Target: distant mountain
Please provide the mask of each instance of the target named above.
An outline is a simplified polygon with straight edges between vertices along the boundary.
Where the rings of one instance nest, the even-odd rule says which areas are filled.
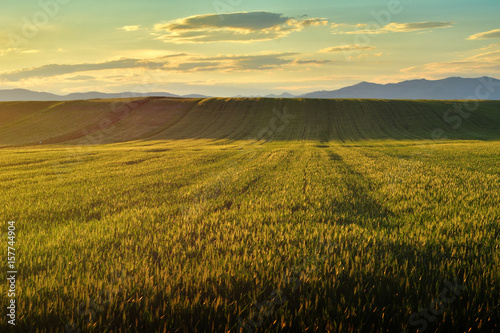
[[[55,95],[50,93],[38,92],[22,89],[14,89],[10,90],[0,90],[0,101],[44,101],[59,100],[62,96]]]
[[[263,98],[261,97],[268,98],[296,98],[298,97],[287,92],[285,92],[279,95],[274,94],[264,95],[240,95],[232,96],[235,98]]]
[[[234,96],[231,97],[235,98],[260,98],[265,96],[263,95],[238,95]]]
[[[489,77],[471,78],[450,77],[442,80],[428,80],[424,79],[404,81],[399,83],[380,84],[365,82],[331,91],[318,91],[296,96],[286,92],[279,95],[273,94],[265,95],[239,95],[233,97],[256,97],[279,98],[309,98],[330,99],[334,98],[387,99],[422,99],[445,100],[470,99],[479,99],[500,100],[500,80]],[[154,92],[143,94],[130,92],[118,93],[103,93],[97,92],[75,93],[63,96],[53,94],[22,89],[14,89],[10,90],[0,90],[0,101],[58,101],[139,97],[150,97],[148,96],[187,98],[206,98],[210,96],[191,94],[182,96],[163,92]]]
[[[361,98],[384,99],[429,99],[444,100],[467,99],[481,99],[500,100],[500,80],[488,77],[474,78],[470,78],[451,77],[440,80],[427,80],[423,79],[406,81],[398,83],[386,84],[379,84],[364,82],[351,86],[331,91],[317,91],[302,95],[299,97],[310,98]]]
[[[154,92],[142,94],[142,93],[127,92],[121,93],[104,93],[96,92],[74,93],[63,96],[49,93],[37,92],[24,89],[14,89],[10,90],[0,90],[0,101],[59,101],[78,100],[101,99],[127,98],[130,97],[147,97],[151,96],[162,97],[171,97],[194,98],[206,98],[207,96],[196,94],[181,96],[163,92]]]
[[[271,94],[264,97],[268,98],[295,98],[298,96],[295,96],[289,93],[285,92],[279,95]]]
[[[208,96],[199,94],[191,94],[189,95],[184,95],[181,97],[186,98],[208,98],[212,96]]]
[[[166,97],[180,97],[180,96],[168,93],[160,92],[147,93],[145,94],[128,92],[120,93],[110,93],[90,92],[85,93],[73,93],[65,96],[61,96],[63,100],[77,100],[100,99],[104,99],[136,97],[140,97],[144,96],[145,97],[149,96]]]

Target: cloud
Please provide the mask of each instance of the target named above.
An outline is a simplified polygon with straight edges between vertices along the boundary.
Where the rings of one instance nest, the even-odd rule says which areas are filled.
[[[9,48],[5,49],[0,49],[0,56],[3,56],[13,52],[20,52],[20,49],[16,48]]]
[[[312,26],[324,26],[328,25],[328,21],[325,19],[317,18],[313,18],[315,19],[309,19],[301,21],[297,21],[293,20],[291,21],[292,23],[295,22],[295,27],[300,28]]]
[[[122,60],[117,60],[91,64],[90,63],[74,64],[67,64],[63,65],[57,64],[51,64],[38,67],[24,69],[0,74],[0,79],[10,81],[17,81],[39,77],[49,77],[73,73],[91,71],[112,69],[141,68],[156,68],[163,65],[164,63],[151,60],[127,59],[120,59]]]
[[[456,23],[452,22],[415,22],[411,23],[390,23],[383,27],[375,27],[374,29],[370,29],[367,24],[358,24],[354,26],[357,28],[367,28],[365,29],[361,29],[350,31],[340,31],[335,33],[340,34],[380,34],[402,32],[411,32],[431,29],[438,28],[447,28],[451,27]]]
[[[176,54],[171,54],[163,56],[158,57],[155,59],[164,59],[177,58],[187,56],[189,55],[185,53],[178,53]]]
[[[372,50],[376,48],[372,46],[355,44],[350,45],[346,45],[330,47],[329,48],[325,48],[319,51],[321,53],[339,52],[357,50]]]
[[[300,54],[296,53],[271,53],[270,54],[242,55],[223,56],[203,58],[204,60],[211,61],[217,61],[225,65],[226,70],[236,71],[259,70],[271,69],[283,65],[292,63],[296,58],[289,59]]]
[[[393,32],[408,32],[420,30],[439,28],[448,28],[453,26],[454,22],[417,22],[415,23],[391,23],[385,26],[384,29]]]
[[[368,54],[360,54],[356,56],[350,56],[349,58],[350,60],[357,59],[361,59],[367,57],[379,57],[383,55],[383,52],[378,52],[380,53]]]
[[[140,25],[131,25],[127,26],[124,26],[118,29],[123,30],[128,32],[135,31],[136,31],[140,29]]]
[[[346,25],[345,24],[331,23],[330,27],[335,28],[342,26]]]
[[[438,62],[425,64],[421,66],[415,66],[407,68],[401,70],[402,73],[418,74],[430,77],[439,77],[463,75],[488,75],[490,76],[495,73],[500,73],[500,43],[494,44],[482,49],[476,50],[477,54],[447,62]]]
[[[331,60],[296,60],[292,63],[298,65],[308,64],[315,65],[319,65],[327,63],[329,63],[334,62]]]
[[[251,56],[239,59],[234,62],[234,66],[231,70],[243,71],[254,70],[268,70],[283,66],[284,65],[293,63],[293,59],[288,59],[284,58],[286,55],[275,54],[273,55]]]
[[[189,72],[209,71],[220,70],[225,69],[220,62],[212,61],[195,61],[191,62],[183,62],[176,65],[165,67],[172,71]]]
[[[325,19],[315,18],[298,20],[275,13],[260,11],[262,12],[245,12],[221,14],[210,14],[193,16],[155,25],[153,34],[159,36],[156,38],[166,42],[181,43],[200,43],[223,42],[250,42],[277,39],[283,37],[292,32],[301,30],[307,27],[316,26],[327,25],[328,21]]]
[[[77,76],[71,77],[66,78],[66,80],[75,81],[85,81],[94,79],[96,78],[92,76],[88,76],[81,75]]]
[[[268,70],[304,64],[317,64],[322,62],[319,60],[302,60],[298,59],[299,53],[270,53],[266,54],[246,55],[227,55],[212,57],[205,57],[193,58],[191,62],[184,62],[177,65],[178,66],[166,67],[170,70],[183,71],[223,71],[227,72],[250,71]]]
[[[284,17],[280,14],[265,12],[242,12],[238,13],[198,15],[176,20],[172,22],[164,24],[159,24],[155,26],[155,30],[166,30],[170,31],[183,30],[189,30],[227,28],[254,31],[276,28],[290,20],[288,17]]]
[[[21,53],[26,54],[33,54],[41,52],[38,50],[33,49],[31,50],[27,50],[21,51]]]
[[[35,54],[40,52],[40,50],[32,49],[28,50],[17,48],[10,48],[6,49],[0,50],[0,56],[3,56],[11,53],[30,54]]]
[[[302,59],[300,53],[281,53],[266,53],[246,55],[225,55],[210,57],[195,55],[190,55],[182,53],[147,59],[124,59],[95,63],[67,64],[51,64],[38,67],[24,69],[8,72],[0,73],[0,80],[14,82],[37,78],[44,78],[95,71],[120,70],[145,69],[178,72],[205,72],[209,71],[230,72],[256,71],[297,67],[309,65],[319,65],[331,62],[330,60]],[[78,81],[98,78],[85,75],[77,75],[72,77],[66,77],[63,79]]]
[[[481,48],[478,50],[482,51],[497,50],[500,46],[500,42],[492,44],[491,44],[487,46]]]
[[[480,33],[479,33],[472,35],[469,37],[468,38],[469,40],[486,39],[499,39],[500,37],[500,29],[497,29],[489,31]]]

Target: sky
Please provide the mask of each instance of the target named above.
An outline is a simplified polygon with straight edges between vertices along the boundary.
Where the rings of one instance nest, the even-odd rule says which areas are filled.
[[[453,76],[470,77],[491,76],[500,79],[500,1],[496,0],[265,0],[185,0],[181,1],[159,0],[26,0],[20,1],[0,0],[0,89],[20,88],[62,94],[91,91],[110,92],[168,92],[176,94],[198,93],[213,96],[224,96],[292,93],[297,94],[320,90],[333,90],[360,82],[390,83],[423,78],[433,80]]]

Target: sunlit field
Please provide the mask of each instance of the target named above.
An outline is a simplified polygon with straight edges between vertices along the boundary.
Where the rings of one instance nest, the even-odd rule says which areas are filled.
[[[380,332],[492,332],[500,330],[500,102],[485,102],[467,119],[445,121],[442,114],[454,103],[430,101],[218,99],[196,100],[149,99],[120,101],[0,103],[0,208],[0,216],[7,231],[7,221],[17,221],[16,243],[19,272],[17,283],[18,322],[16,329],[23,332]],[[2,284],[2,304],[8,304],[6,284]],[[6,316],[1,317],[0,326],[7,327]]]

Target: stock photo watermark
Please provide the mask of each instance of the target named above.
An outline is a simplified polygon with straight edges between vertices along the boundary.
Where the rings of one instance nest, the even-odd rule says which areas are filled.
[[[75,146],[66,149],[68,153],[64,161],[54,161],[52,165],[53,170],[57,175],[60,181],[64,180],[64,174],[69,171],[74,163],[82,162],[82,158],[91,153],[86,147],[92,147],[104,143],[106,137],[111,134],[116,123],[126,118],[132,112],[148,101],[146,100],[134,100],[129,102],[119,101],[111,103],[111,114],[107,117],[99,121],[97,128],[91,129],[87,128],[83,128],[80,133],[80,138]],[[146,97],[148,93],[152,92],[160,86],[161,79],[153,73],[154,69],[148,72],[143,84],[137,86],[131,89],[138,92],[124,93],[119,97],[124,98],[137,98]],[[148,82],[151,78],[153,83]]]
[[[55,18],[61,12],[62,8],[74,0],[39,0],[38,2],[39,10],[32,15],[21,17],[22,22],[18,33],[11,32],[8,37],[9,41],[9,48],[7,49],[15,50],[22,46],[27,45],[29,41],[37,37],[41,30],[49,24],[51,19]]]
[[[487,100],[500,86],[500,84],[493,82],[491,78],[481,77],[475,89],[474,94],[467,97],[465,101],[454,103],[452,108],[445,111],[442,118],[453,130],[458,130],[461,126],[464,120],[468,119],[473,113],[479,109],[481,100]],[[432,133],[432,138],[435,140],[448,138],[447,137],[443,128],[436,128]]]
[[[415,149],[409,158],[399,158],[395,172],[391,173],[389,182],[391,187],[400,184],[410,175],[415,172],[419,163],[423,161],[426,157],[434,156],[438,141],[448,139],[447,133],[450,134],[450,130],[456,131],[460,129],[464,121],[470,118],[480,107],[481,101],[488,100],[492,94],[500,88],[500,84],[493,82],[491,77],[483,77],[478,79],[478,83],[471,95],[464,100],[455,103],[442,114],[442,119],[448,126],[447,130],[442,127],[434,128],[430,134],[432,142],[418,145],[417,151]]]
[[[17,277],[18,271],[17,272],[16,249],[15,245],[16,243],[16,221],[8,221],[7,234],[7,275],[8,291],[7,289],[8,303],[7,310],[8,324],[12,326],[16,325],[17,304],[16,303]]]
[[[288,113],[288,109],[285,105],[282,109],[274,108],[272,112],[273,112],[274,116],[269,122],[268,126],[260,131],[257,136],[253,139],[258,141],[262,140],[269,141],[273,141],[277,134],[281,133],[290,123],[290,119],[291,120],[295,119],[295,115]]]
[[[453,283],[448,280],[444,280],[444,284],[445,286],[437,297],[431,301],[428,307],[422,309],[417,313],[410,314],[409,324],[413,327],[420,333],[426,331],[429,326],[429,323],[436,321],[438,315],[443,314],[447,307],[458,299],[462,293],[467,288],[463,285],[458,283],[456,278]],[[403,331],[400,333],[408,333],[407,331]]]
[[[225,20],[222,14],[233,12],[242,4],[244,0],[216,0],[214,1],[213,2],[213,6],[221,21]]]
[[[370,14],[373,20],[364,25],[362,30],[359,26],[358,28],[358,33],[355,34],[354,40],[354,44],[359,46],[359,48],[353,49],[354,48],[349,48],[347,43],[343,43],[344,48],[343,53],[347,61],[351,61],[353,56],[359,54],[362,48],[370,47],[372,42],[372,38],[370,34],[365,31],[378,30],[393,22],[393,17],[402,13],[404,9],[404,7],[400,0],[389,0],[385,8],[379,11],[371,10]]]

